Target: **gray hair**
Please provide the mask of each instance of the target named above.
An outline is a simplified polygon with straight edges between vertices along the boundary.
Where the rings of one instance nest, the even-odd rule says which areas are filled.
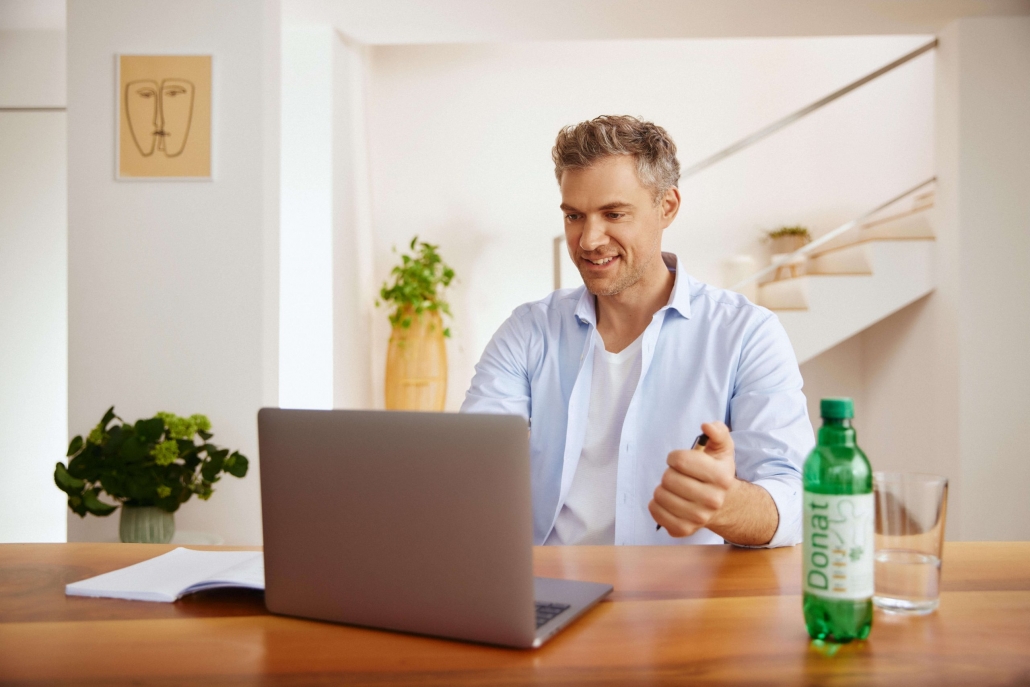
[[[585,168],[606,157],[618,155],[631,155],[636,157],[637,174],[640,182],[654,193],[655,203],[659,203],[669,189],[677,186],[680,175],[680,166],[676,156],[676,145],[663,128],[651,122],[625,115],[604,115],[591,120],[564,127],[558,134],[552,153],[556,178],[560,184],[563,172],[568,169]]]

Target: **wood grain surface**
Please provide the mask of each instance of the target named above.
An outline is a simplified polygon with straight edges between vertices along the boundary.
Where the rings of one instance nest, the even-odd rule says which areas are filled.
[[[1030,685],[1030,543],[949,543],[944,554],[941,608],[924,617],[898,617],[877,612],[870,640],[837,648],[809,642],[800,609],[800,549],[745,550],[728,547],[548,547],[535,550],[536,574],[613,583],[615,590],[610,599],[537,651],[512,650],[268,615],[259,592],[211,591],[169,604],[64,597],[64,584],[150,558],[173,547],[152,545],[94,544],[0,545],[0,684],[165,685],[196,684],[357,685],[624,685],[628,684],[999,685]]]

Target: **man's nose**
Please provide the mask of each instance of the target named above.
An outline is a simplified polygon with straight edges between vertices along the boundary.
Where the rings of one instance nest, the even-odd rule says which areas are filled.
[[[591,252],[603,246],[608,242],[608,238],[604,230],[603,223],[599,219],[588,217],[584,221],[583,232],[580,239],[580,248],[586,252]]]

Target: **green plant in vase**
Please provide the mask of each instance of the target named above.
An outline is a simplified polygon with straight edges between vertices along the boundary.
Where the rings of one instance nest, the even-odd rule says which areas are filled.
[[[451,337],[450,329],[443,325],[442,315],[451,316],[450,307],[444,296],[444,292],[456,275],[438,253],[438,246],[421,241],[415,236],[409,244],[412,254],[401,254],[401,263],[391,270],[392,282],[383,284],[377,304],[386,303],[392,309],[389,315],[391,334],[388,345],[384,383],[384,398],[386,409],[442,411],[445,403],[447,379],[447,365],[445,339]]]
[[[100,500],[102,492],[122,505],[120,532],[122,541],[167,543],[174,533],[174,512],[195,494],[202,500],[209,499],[222,472],[242,479],[248,471],[248,458],[237,452],[208,443],[213,436],[208,418],[198,414],[186,418],[163,412],[154,417],[127,423],[117,416],[112,406],[86,437],[76,436],[69,444],[67,466],[60,462],[56,463],[54,478],[58,487],[67,494],[69,508],[83,518],[87,515],[108,516],[119,507]]]
[[[439,246],[422,241],[416,235],[409,244],[412,254],[401,254],[401,263],[392,268],[393,284],[383,283],[380,292],[381,302],[377,301],[376,306],[386,302],[392,308],[389,319],[392,326],[407,329],[419,321],[424,313],[451,314],[450,308],[442,293],[451,283],[456,273],[442,259],[438,252]],[[443,337],[450,338],[450,328],[443,328]]]

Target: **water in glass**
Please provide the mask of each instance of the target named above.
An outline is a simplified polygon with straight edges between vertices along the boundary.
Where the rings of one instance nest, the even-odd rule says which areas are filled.
[[[898,549],[882,549],[875,553],[875,569],[876,593],[873,598],[874,604],[887,612],[930,613],[938,607],[941,562],[939,557],[915,551]]]

